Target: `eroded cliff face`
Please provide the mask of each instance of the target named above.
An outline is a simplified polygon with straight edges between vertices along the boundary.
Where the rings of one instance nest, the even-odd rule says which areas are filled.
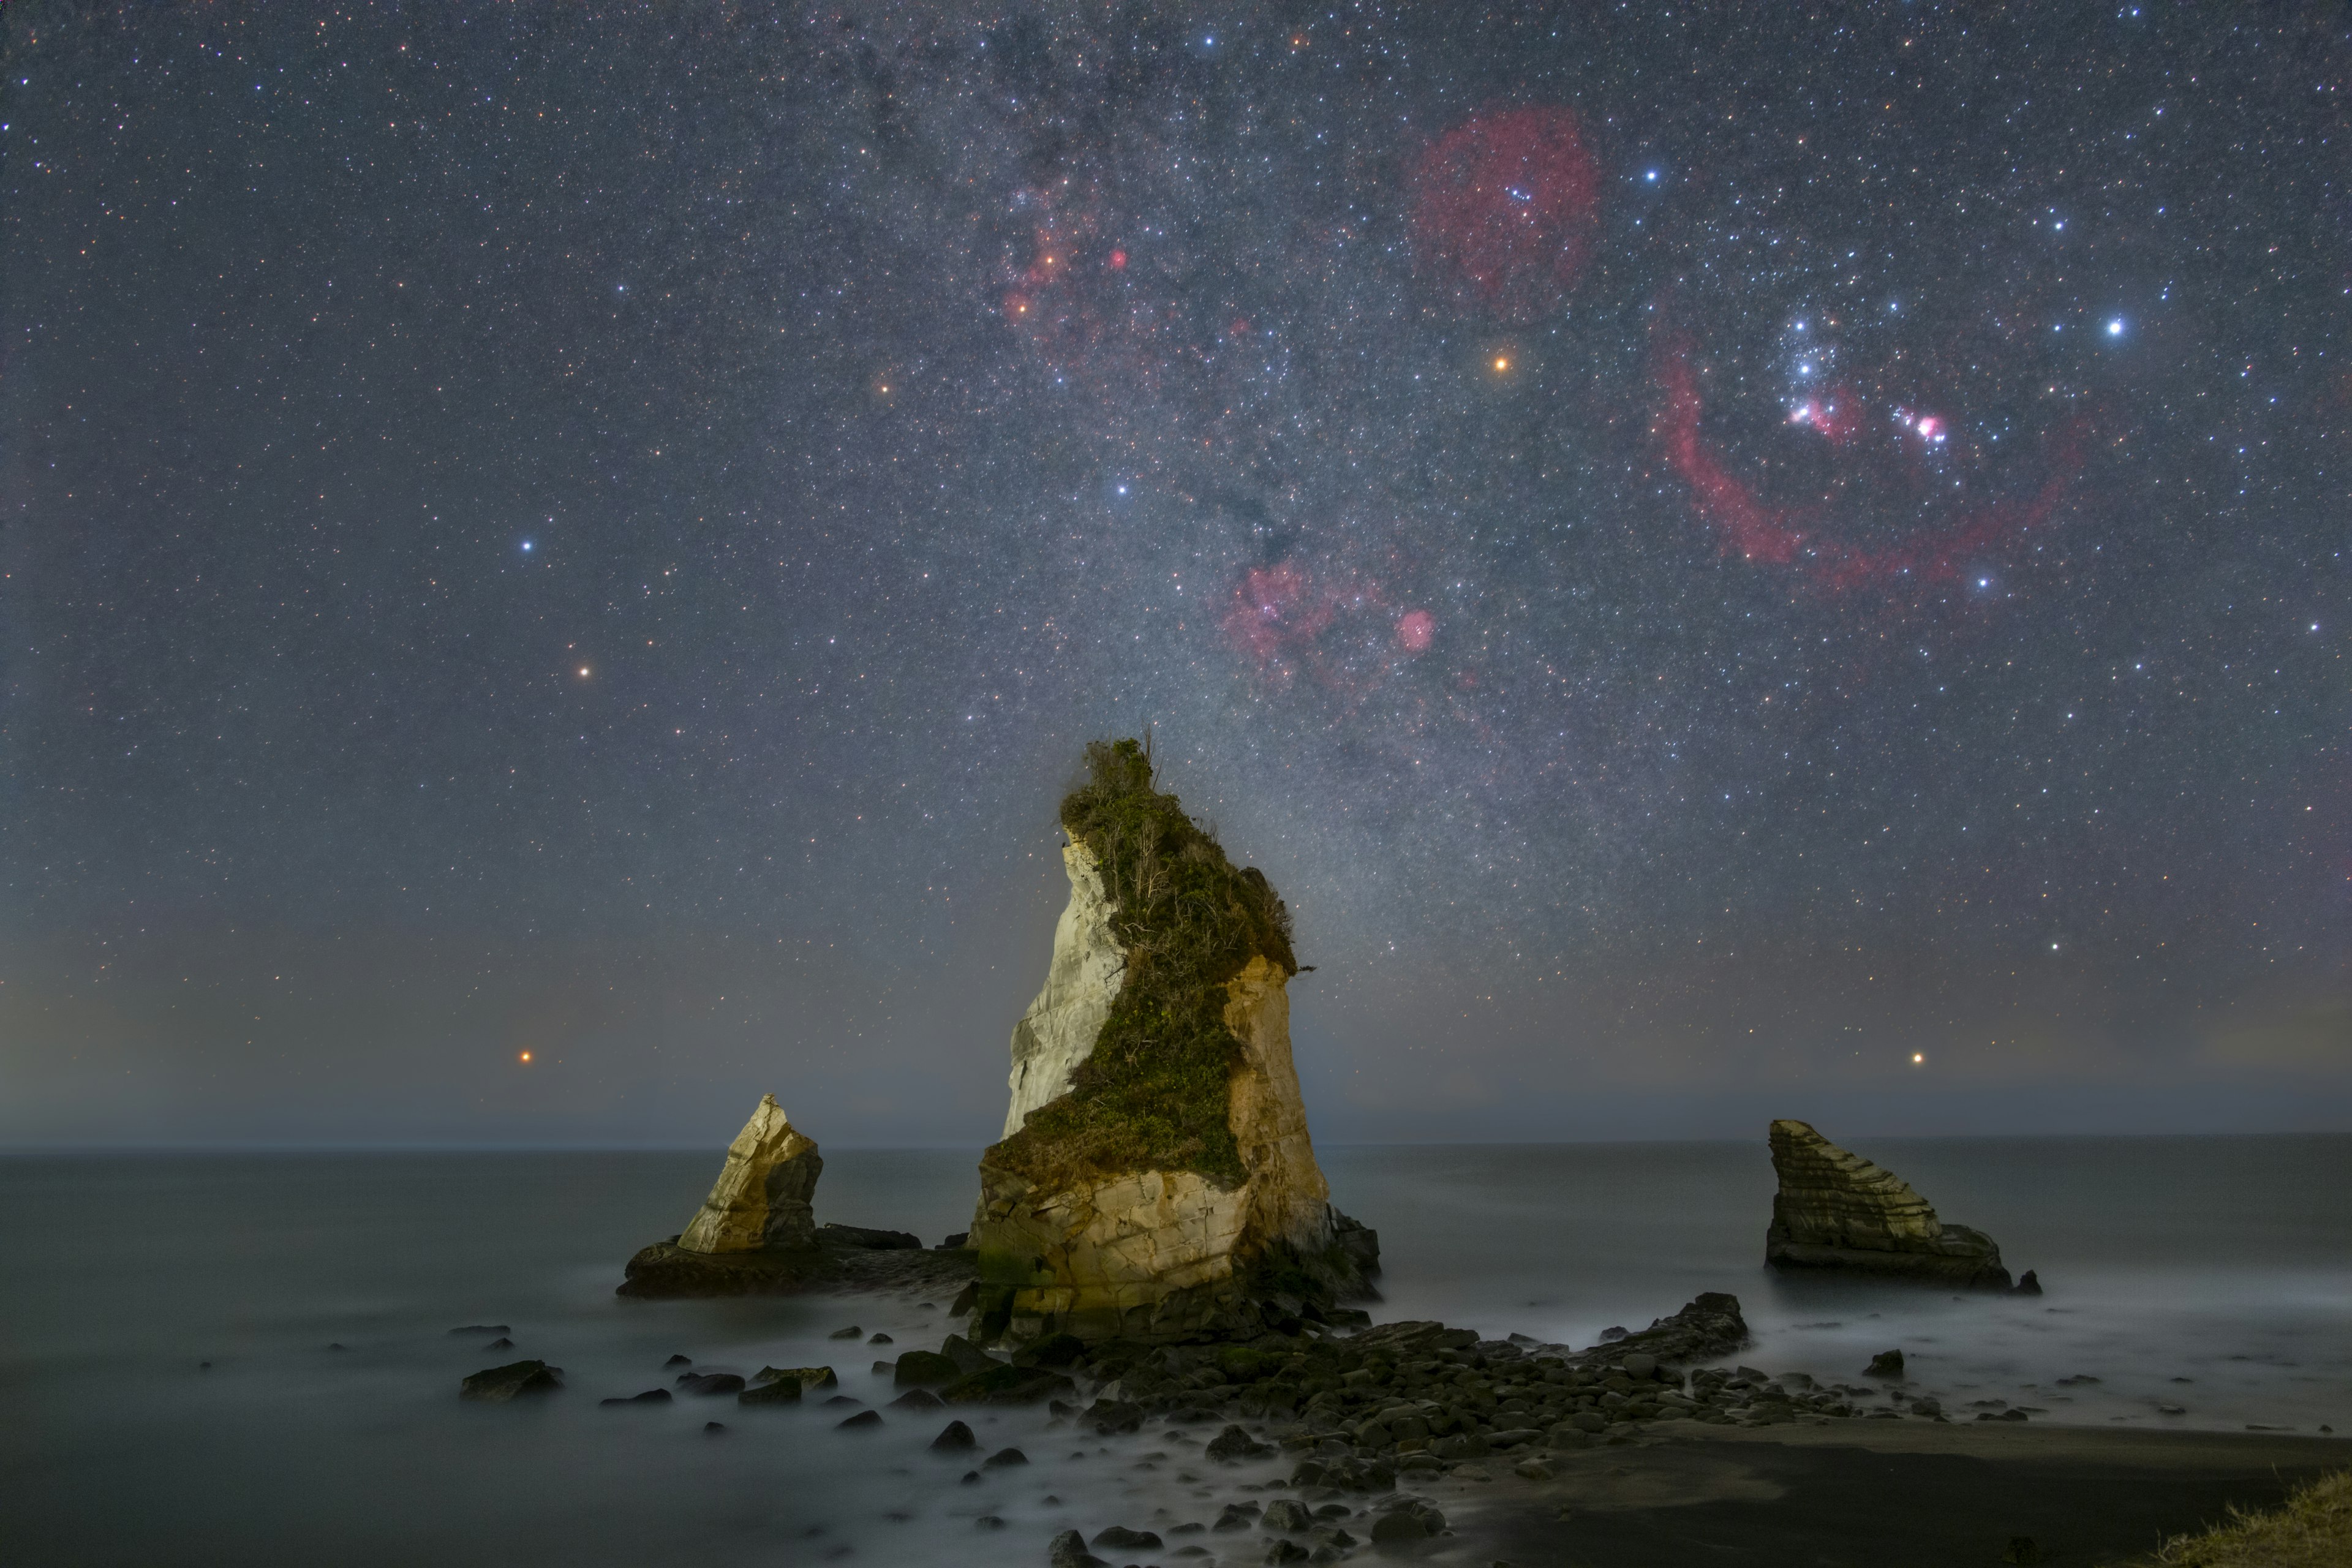
[[[1128,742],[1091,756],[1100,796],[1065,803],[1072,898],[1058,924],[1046,984],[1016,1029],[1005,1140],[982,1156],[981,1196],[971,1234],[982,1280],[975,1333],[997,1341],[1062,1331],[1090,1339],[1172,1340],[1252,1331],[1264,1321],[1316,1311],[1361,1285],[1377,1255],[1377,1238],[1334,1212],[1311,1144],[1288,1038],[1286,917],[1262,875],[1238,868],[1150,783],[1148,761]],[[1093,1062],[1107,1037],[1113,1056]]]
[[[1243,1047],[1227,1088],[1228,1118],[1249,1179],[1229,1189],[1195,1172],[1147,1170],[1081,1179],[1044,1192],[1024,1176],[983,1163],[982,1197],[972,1234],[982,1285],[999,1288],[993,1337],[1024,1340],[1062,1331],[1085,1338],[1184,1339],[1236,1331],[1265,1315],[1251,1297],[1253,1285],[1266,1284],[1295,1315],[1317,1291],[1344,1293],[1360,1283],[1358,1267],[1337,1250],[1328,1186],[1314,1156],[1287,1037],[1286,973],[1260,956],[1230,983],[1223,1017]],[[1254,1266],[1278,1258],[1277,1275],[1305,1270],[1306,1278],[1254,1280]]]
[[[1072,1074],[1088,1055],[1119,991],[1126,958],[1111,928],[1112,907],[1093,856],[1084,844],[1074,841],[1063,847],[1071,896],[1058,921],[1045,984],[1013,1032],[1009,1110],[1002,1136],[1012,1137],[1035,1109],[1070,1091]]]
[[[1779,1185],[1768,1236],[1767,1262],[1780,1268],[1843,1270],[1971,1288],[2007,1288],[2011,1282],[1997,1245],[1980,1231],[1943,1222],[1927,1200],[1893,1173],[1830,1142],[1805,1122],[1783,1120],[1770,1124],[1769,1142]]]
[[[719,1178],[676,1244],[688,1251],[712,1254],[765,1249],[806,1248],[815,1245],[813,1198],[823,1163],[814,1142],[793,1128],[772,1094],[766,1095],[730,1145]]]

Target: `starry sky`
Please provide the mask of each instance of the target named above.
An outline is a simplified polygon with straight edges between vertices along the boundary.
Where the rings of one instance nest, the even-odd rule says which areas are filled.
[[[712,1143],[771,1089],[820,1142],[982,1144],[1002,1119],[1008,1030],[1039,982],[1063,889],[1054,809],[1086,739],[1151,729],[1164,782],[1291,901],[1300,938],[1293,1027],[1309,1107],[1326,1141],[1757,1136],[1772,1115],[1858,1133],[2352,1128],[2352,15],[2337,5],[1456,6],[14,4],[0,87],[0,1141]]]

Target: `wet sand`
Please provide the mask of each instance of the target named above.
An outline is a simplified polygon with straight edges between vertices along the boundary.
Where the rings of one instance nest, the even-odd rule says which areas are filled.
[[[2267,1509],[2315,1475],[2352,1465],[2352,1439],[2245,1434],[2111,1432],[2076,1427],[1931,1424],[1905,1420],[1727,1431],[1675,1422],[1632,1442],[1552,1456],[1554,1479],[1525,1480],[1501,1460],[1486,1461],[1491,1482],[1452,1479],[1423,1489],[1445,1510],[1456,1533],[1418,1554],[1433,1563],[1575,1568],[1935,1568],[2001,1563],[2012,1538],[2032,1537],[2043,1563],[2062,1568],[2132,1561],[2165,1539],[2221,1520],[2231,1505]]]

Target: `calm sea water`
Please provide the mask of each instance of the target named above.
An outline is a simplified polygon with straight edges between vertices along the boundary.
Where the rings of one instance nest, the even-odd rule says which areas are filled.
[[[834,1432],[854,1406],[742,1413],[730,1400],[614,1411],[594,1401],[667,1384],[670,1353],[734,1369],[830,1362],[847,1396],[884,1405],[892,1392],[866,1368],[892,1351],[826,1338],[851,1322],[908,1345],[937,1343],[942,1312],[874,1300],[626,1303],[610,1294],[630,1251],[682,1226],[718,1168],[717,1152],[21,1156],[0,1158],[0,1231],[12,1244],[1,1308],[0,1561],[42,1563],[583,1563],[725,1554],[727,1562],[1037,1563],[1053,1531],[1202,1518],[1275,1470],[1213,1472],[1167,1437],[1108,1452],[1025,1410],[972,1417],[990,1448],[1018,1445],[1034,1462],[959,1486],[964,1465],[926,1452],[946,1413],[887,1414],[881,1432]],[[1956,1410],[1993,1398],[2081,1424],[2352,1431],[2352,1137],[1892,1142],[1864,1146],[1959,1220],[1992,1232],[2013,1268],[2037,1268],[2050,1293],[2036,1300],[1774,1279],[1759,1266],[1772,1175],[1759,1144],[1345,1148],[1323,1152],[1339,1203],[1381,1231],[1388,1264],[1381,1317],[1420,1317],[1585,1344],[1612,1324],[1640,1327],[1706,1289],[1737,1293],[1759,1338],[1746,1363],[1852,1380],[1875,1351],[1903,1347],[1917,1381]],[[967,1224],[974,1179],[969,1152],[828,1151],[819,1217],[942,1235]],[[463,1373],[526,1354],[564,1366],[568,1391],[529,1406],[474,1407],[455,1398]],[[516,1350],[490,1354],[445,1331],[470,1321],[512,1324]]]

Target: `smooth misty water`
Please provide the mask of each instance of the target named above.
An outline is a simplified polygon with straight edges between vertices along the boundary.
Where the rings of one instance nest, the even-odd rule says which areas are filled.
[[[679,1227],[716,1171],[714,1152],[22,1156],[0,1159],[0,1230],[12,1243],[8,1287],[0,1296],[0,1373],[12,1418],[0,1426],[0,1561],[50,1563],[575,1563],[701,1557],[736,1562],[1036,1563],[1052,1531],[1210,1517],[1275,1467],[1217,1472],[1156,1431],[1104,1451],[1030,1410],[968,1414],[991,1448],[1017,1444],[1035,1462],[960,1487],[963,1466],[924,1451],[947,1414],[919,1413],[863,1436],[830,1430],[851,1407],[745,1412],[728,1400],[609,1411],[596,1398],[667,1384],[672,1352],[735,1369],[830,1362],[848,1395],[884,1405],[892,1391],[865,1368],[894,1352],[825,1338],[852,1321],[908,1346],[937,1344],[944,1313],[895,1300],[623,1303],[610,1293],[630,1250]],[[1713,1144],[1335,1149],[1323,1155],[1339,1204],[1381,1231],[1388,1266],[1380,1318],[1420,1317],[1585,1344],[1611,1323],[1639,1327],[1705,1289],[1736,1292],[1759,1336],[1746,1363],[1852,1380],[1870,1353],[1895,1345],[1949,1406],[1996,1397],[2082,1424],[2352,1430],[2352,1137],[1869,1142],[1865,1151],[2000,1241],[2012,1268],[2038,1268],[2051,1293],[2037,1300],[1772,1279],[1758,1265],[1772,1178],[1761,1147]],[[967,1223],[973,1175],[965,1152],[829,1152],[820,1217],[942,1235]],[[461,1374],[526,1354],[565,1367],[567,1392],[530,1406],[473,1407],[454,1397]],[[511,1323],[517,1349],[490,1354],[445,1331],[468,1321]]]

